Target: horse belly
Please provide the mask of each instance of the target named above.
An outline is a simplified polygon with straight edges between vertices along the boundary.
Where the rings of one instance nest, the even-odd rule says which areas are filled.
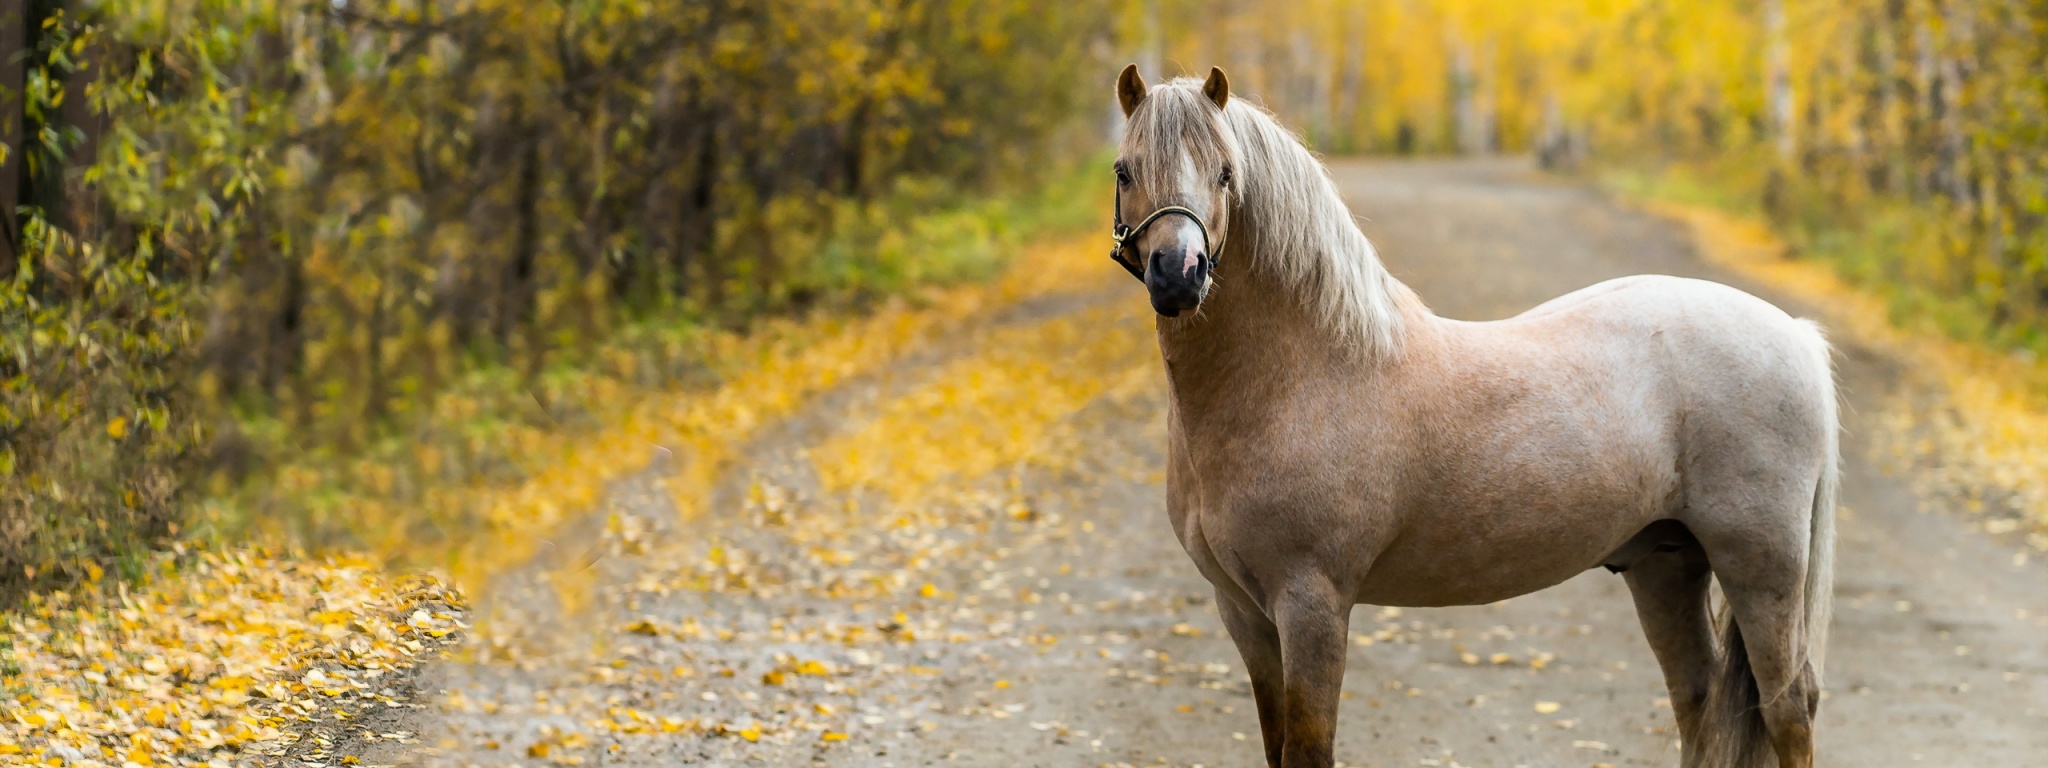
[[[1537,591],[1563,582],[1599,563],[1661,514],[1653,500],[1622,488],[1593,504],[1525,507],[1511,511],[1491,511],[1460,515],[1433,514],[1419,530],[1405,530],[1375,557],[1356,599],[1366,604],[1420,607],[1485,604]]]

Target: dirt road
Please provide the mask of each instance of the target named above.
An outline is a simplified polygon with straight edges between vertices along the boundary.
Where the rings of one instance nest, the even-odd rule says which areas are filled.
[[[606,552],[593,566],[540,562],[489,595],[499,626],[519,626],[524,641],[489,661],[443,664],[422,674],[426,689],[446,692],[433,708],[390,714],[368,729],[335,723],[330,754],[360,754],[366,763],[479,764],[974,766],[1261,765],[1257,728],[1241,666],[1209,603],[1210,592],[1171,537],[1161,502],[1162,390],[1141,292],[1104,262],[1100,289],[1025,304],[975,324],[886,372],[847,382],[747,446],[702,521],[677,522],[656,467],[617,486],[607,509],[562,538],[561,550]],[[1867,437],[1898,369],[1845,341],[1843,377],[1851,402],[1837,621],[1820,733],[1824,766],[2048,766],[2048,567],[1944,511],[1923,512],[1903,484],[1871,470]],[[1398,611],[1358,607],[1338,744],[1348,766],[1675,766],[1669,706],[1620,579],[1597,569],[1549,591],[1483,607]],[[1697,262],[1677,228],[1504,160],[1415,163],[1340,162],[1335,173],[1393,271],[1443,315],[1490,320],[1608,277],[1653,271],[1734,281]],[[571,570],[592,604],[564,606]]]

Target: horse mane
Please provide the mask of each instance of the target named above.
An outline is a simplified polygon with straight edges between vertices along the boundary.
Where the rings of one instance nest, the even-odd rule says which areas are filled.
[[[1178,77],[1151,90],[1127,127],[1137,141],[1174,140],[1200,160],[1218,153],[1233,159],[1237,181],[1237,206],[1226,249],[1236,249],[1257,269],[1268,270],[1304,301],[1311,315],[1343,343],[1356,344],[1374,358],[1398,354],[1403,324],[1396,297],[1407,294],[1383,266],[1374,247],[1358,227],[1325,166],[1269,111],[1245,98],[1233,95],[1222,113],[1224,131],[1215,130],[1215,109],[1201,90],[1202,80]],[[1178,167],[1143,168],[1147,183],[1173,187]]]

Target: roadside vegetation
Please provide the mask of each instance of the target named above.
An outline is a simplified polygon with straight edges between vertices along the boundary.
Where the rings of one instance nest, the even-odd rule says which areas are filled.
[[[663,4],[594,0],[539,4],[490,0],[330,2],[12,0],[0,16],[0,211],[0,330],[0,596],[75,583],[98,571],[133,578],[148,569],[150,548],[178,538],[352,547],[449,540],[432,489],[515,481],[533,469],[520,463],[543,428],[592,422],[608,388],[709,380],[720,338],[770,317],[860,312],[924,286],[990,277],[1014,238],[1072,214],[1080,195],[1037,196],[1101,140],[1080,76],[1091,63],[1092,4],[1044,14],[1029,3],[764,1]]]
[[[0,210],[0,308],[0,699],[0,763],[183,764],[319,755],[305,724],[401,701],[412,661],[468,631],[467,588],[546,545],[549,530],[590,510],[608,480],[678,455],[678,485],[713,474],[736,440],[834,382],[883,364],[978,312],[1045,290],[1047,277],[1013,269],[1035,244],[1100,220],[1100,130],[1079,75],[1093,60],[1083,4],[1072,15],[1040,13],[1028,3],[585,2],[0,2]]]

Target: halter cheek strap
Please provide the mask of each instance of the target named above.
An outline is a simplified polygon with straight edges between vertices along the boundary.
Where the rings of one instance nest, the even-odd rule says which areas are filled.
[[[1121,219],[1121,187],[1116,191],[1116,207],[1114,212],[1111,259],[1140,281],[1144,281],[1142,261],[1124,258],[1126,250],[1135,246],[1135,241],[1154,223],[1164,217],[1174,215],[1182,216],[1193,222],[1201,233],[1205,248],[1204,260],[1206,270],[1212,274],[1219,263],[1220,243],[1211,244],[1210,234],[1202,217],[1191,209],[1181,206],[1166,206],[1153,211],[1135,227],[1126,226]]]

